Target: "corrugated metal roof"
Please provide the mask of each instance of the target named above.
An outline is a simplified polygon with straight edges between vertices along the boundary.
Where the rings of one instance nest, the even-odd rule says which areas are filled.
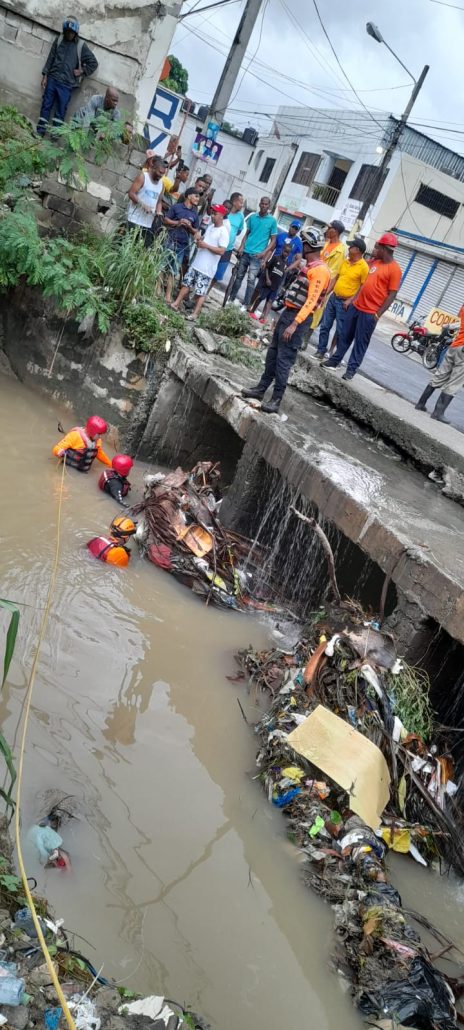
[[[425,163],[430,166],[434,167],[460,181],[464,183],[464,157],[407,125],[402,132],[398,146],[400,150]],[[398,121],[391,117],[392,130]]]

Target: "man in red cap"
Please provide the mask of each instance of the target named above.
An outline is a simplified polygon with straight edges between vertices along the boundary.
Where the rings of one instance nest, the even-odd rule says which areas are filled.
[[[370,342],[371,337],[379,319],[389,308],[396,296],[401,280],[402,273],[400,267],[394,260],[394,250],[398,242],[397,238],[391,231],[382,235],[375,245],[372,258],[369,263],[369,273],[366,280],[348,306],[342,336],[332,357],[322,365],[327,368],[334,368],[339,366],[344,356],[354,341],[354,345],[351,353],[346,371],[342,378],[350,381],[359,369]]]
[[[227,208],[222,205],[212,205],[211,212],[212,224],[208,225],[203,239],[199,233],[194,239],[198,249],[192,262],[183,280],[183,284],[175,301],[171,306],[175,310],[179,310],[180,306],[192,287],[196,298],[195,306],[189,320],[196,319],[200,312],[211,283],[214,277],[220,257],[227,250],[229,243],[229,229],[224,223],[224,218],[228,213]]]

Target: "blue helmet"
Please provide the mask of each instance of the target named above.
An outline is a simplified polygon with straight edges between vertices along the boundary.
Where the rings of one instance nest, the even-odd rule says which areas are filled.
[[[80,26],[78,21],[74,18],[68,18],[63,21],[63,32],[69,29],[78,34]]]

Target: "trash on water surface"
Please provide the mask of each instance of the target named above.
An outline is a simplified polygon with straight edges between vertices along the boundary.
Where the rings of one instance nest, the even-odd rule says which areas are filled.
[[[350,808],[357,814],[374,830],[378,827],[381,815],[389,800],[390,776],[385,758],[377,746],[324,706],[318,705],[302,724],[288,735],[288,744],[298,753],[309,760],[350,794]]]
[[[100,1030],[101,1024],[101,1020],[97,1013],[94,1002],[90,998],[83,996],[73,995],[68,1004],[74,1020],[76,1030]]]
[[[62,1010],[60,1006],[56,1008],[46,1010],[44,1016],[44,1024],[47,1030],[58,1030],[62,1014]]]

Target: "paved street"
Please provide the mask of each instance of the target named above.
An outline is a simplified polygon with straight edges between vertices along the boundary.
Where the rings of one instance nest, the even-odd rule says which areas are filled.
[[[377,331],[372,340],[361,370],[363,375],[379,385],[396,393],[400,396],[415,403],[426,385],[430,380],[430,376],[417,356],[412,357],[398,354],[393,350],[390,344],[391,335],[395,332],[395,324],[390,321]],[[452,402],[447,412],[450,423],[464,433],[464,391],[461,391]],[[432,410],[434,405],[434,397],[428,403],[428,409]]]

